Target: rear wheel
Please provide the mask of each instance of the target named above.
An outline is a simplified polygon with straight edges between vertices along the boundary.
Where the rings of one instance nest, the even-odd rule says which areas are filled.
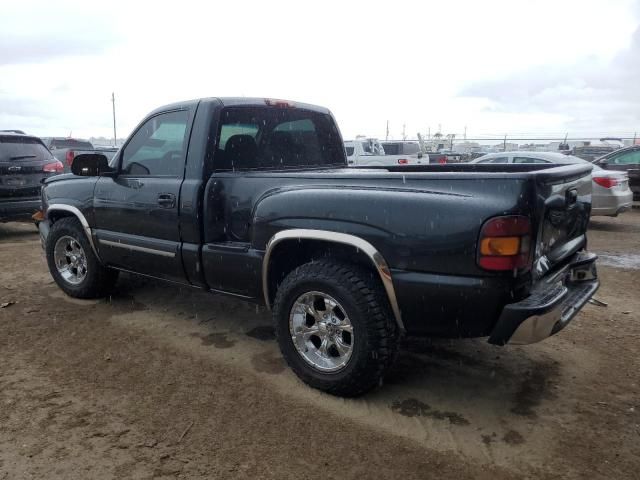
[[[274,305],[274,317],[279,344],[284,357],[295,373],[306,383],[313,387],[334,395],[347,396],[361,395],[380,384],[387,369],[392,363],[397,346],[397,326],[390,312],[386,295],[374,273],[357,266],[326,260],[304,264],[288,275],[278,289]]]
[[[67,295],[78,298],[96,298],[108,294],[115,284],[118,272],[101,265],[93,251],[79,222],[74,218],[63,218],[53,223],[46,241],[45,250],[49,270],[56,283]]]

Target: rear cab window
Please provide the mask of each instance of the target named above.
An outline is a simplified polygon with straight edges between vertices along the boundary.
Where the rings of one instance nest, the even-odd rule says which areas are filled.
[[[222,110],[214,160],[214,169],[223,171],[244,170],[260,170],[336,166],[345,166],[345,150],[337,127],[329,114],[296,108],[258,107],[237,106],[239,107],[227,107]]]

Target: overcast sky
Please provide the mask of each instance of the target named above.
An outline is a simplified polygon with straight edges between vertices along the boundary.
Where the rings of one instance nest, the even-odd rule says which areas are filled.
[[[388,119],[392,137],[400,137],[405,123],[407,137],[442,125],[443,133],[462,133],[466,125],[468,136],[513,134],[630,135],[640,130],[640,0],[449,0],[430,7],[431,2],[386,1],[346,2],[259,1],[225,2],[139,2],[35,1],[3,2],[0,17],[0,128],[20,128],[37,135],[112,136],[110,92],[116,92],[118,136],[126,136],[147,112],[163,104],[202,96],[253,96],[291,99],[328,106],[335,114],[345,139],[360,134],[383,137]]]

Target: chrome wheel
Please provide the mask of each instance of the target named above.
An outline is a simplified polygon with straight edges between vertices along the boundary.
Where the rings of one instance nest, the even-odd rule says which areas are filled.
[[[307,363],[313,367],[324,372],[335,372],[345,367],[352,354],[354,338],[352,325],[343,307],[332,297],[316,290],[302,294],[293,304],[289,318],[289,328],[292,340],[298,352]]]
[[[62,236],[57,241],[54,247],[54,260],[57,270],[63,279],[68,283],[74,285],[80,284],[85,278],[88,272],[86,255],[80,243],[74,238],[70,236]]]

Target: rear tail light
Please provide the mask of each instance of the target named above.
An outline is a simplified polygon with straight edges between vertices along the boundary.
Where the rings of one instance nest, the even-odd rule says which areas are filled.
[[[399,164],[407,164],[409,163],[408,159],[398,159],[397,162]]]
[[[438,163],[441,164],[446,164],[447,162],[447,158],[446,156],[442,156],[438,159]]]
[[[68,166],[70,167],[72,164],[75,156],[75,152],[72,150],[68,150],[66,154],[65,160]]]
[[[592,177],[593,181],[599,185],[605,188],[611,188],[620,184],[619,180],[615,178],[607,177]]]
[[[530,267],[531,227],[529,217],[514,215],[497,217],[489,220],[482,226],[478,249],[478,263],[483,269],[497,271],[507,271],[526,268]]]
[[[49,163],[45,164],[43,168],[43,172],[48,173],[63,173],[64,169],[64,165],[59,161]]]

